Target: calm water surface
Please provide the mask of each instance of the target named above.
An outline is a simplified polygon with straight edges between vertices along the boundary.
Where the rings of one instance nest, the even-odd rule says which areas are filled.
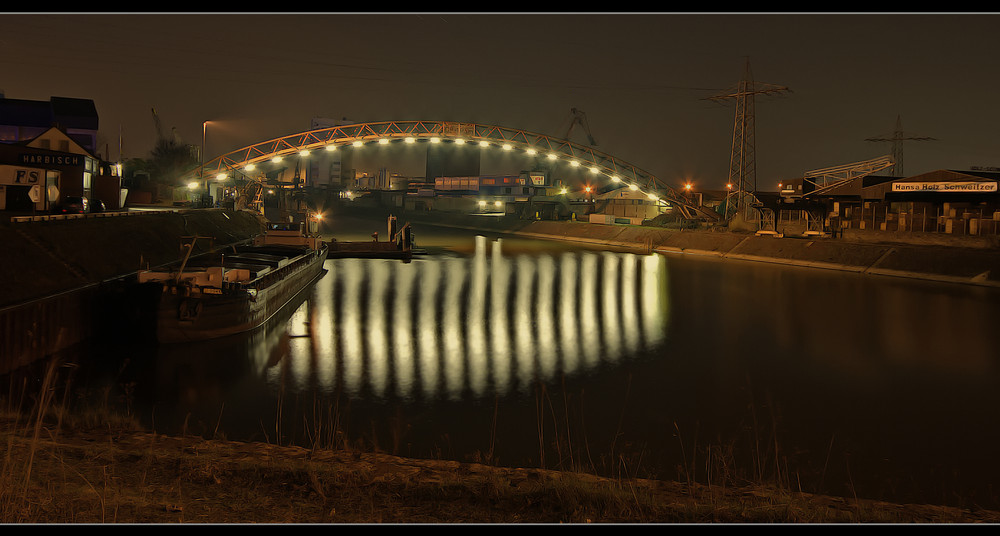
[[[997,290],[715,259],[586,250],[562,244],[424,231],[418,243],[456,246],[408,262],[354,259],[327,260],[327,274],[286,314],[256,333],[202,344],[105,350],[104,354],[127,357],[111,381],[129,385],[131,411],[156,431],[297,444],[347,444],[406,456],[493,461],[499,464],[594,470],[603,473],[732,483],[775,479],[792,489],[882,499],[1000,508],[994,484],[1000,475],[996,457],[999,419],[1000,295]]]

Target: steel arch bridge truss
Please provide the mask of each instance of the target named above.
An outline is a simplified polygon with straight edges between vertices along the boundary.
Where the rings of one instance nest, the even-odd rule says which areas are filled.
[[[653,198],[673,204],[686,218],[718,219],[718,214],[711,210],[693,204],[676,190],[653,175],[627,162],[589,147],[563,139],[518,129],[486,124],[439,121],[388,121],[351,124],[306,131],[259,143],[230,152],[215,158],[189,173],[187,177],[202,176],[212,177],[220,174],[250,177],[246,167],[288,155],[307,154],[311,151],[368,142],[427,142],[434,143],[443,141],[473,143],[497,146],[502,149],[524,151],[530,156],[544,157],[582,167],[611,181],[618,182],[637,189]]]

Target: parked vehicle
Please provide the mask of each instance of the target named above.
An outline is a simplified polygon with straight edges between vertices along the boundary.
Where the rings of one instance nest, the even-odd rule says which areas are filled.
[[[67,196],[62,198],[53,210],[53,213],[58,214],[84,214],[90,212],[90,202],[86,196]]]
[[[102,213],[106,211],[106,206],[102,200],[98,199],[90,201],[90,213]]]

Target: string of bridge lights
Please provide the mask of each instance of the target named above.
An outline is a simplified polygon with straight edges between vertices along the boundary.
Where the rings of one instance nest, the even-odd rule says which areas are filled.
[[[631,191],[645,194],[647,198],[655,203],[670,203],[652,191],[644,191],[636,182],[630,182],[624,185]],[[497,147],[505,151],[511,151],[515,149],[513,144],[507,142],[497,145],[486,140],[482,140],[477,143],[482,148]],[[357,149],[371,143],[371,140],[354,140],[349,145]],[[326,145],[324,149],[328,152],[336,151],[338,147],[348,145],[331,142]],[[626,181],[616,174],[605,174],[612,182],[618,184]],[[531,146],[524,150],[526,155],[534,157],[538,155],[539,151]],[[300,149],[297,153],[299,157],[309,157],[313,152],[308,149]],[[574,158],[570,158],[567,163],[574,168],[582,166],[580,161]],[[251,162],[244,166],[244,170],[251,173],[257,169],[256,164]],[[419,140],[413,136],[407,136],[402,141],[407,144],[414,144]],[[553,151],[545,155],[548,160],[555,161],[561,157]],[[269,161],[275,164],[281,163],[285,157],[281,155],[275,155]],[[224,171],[216,175],[216,180],[222,181],[228,178],[229,174]],[[442,143],[442,138],[438,136],[427,138],[431,144]],[[590,172],[595,175],[603,173],[597,165],[589,167]],[[380,145],[386,145],[390,144],[390,139],[383,137],[375,141]],[[456,145],[465,145],[468,141],[460,137],[452,140]],[[196,182],[191,182],[188,187],[195,190],[200,184]],[[689,183],[684,185],[685,191],[690,191],[693,186]],[[563,194],[568,193],[568,189],[564,187],[559,193]],[[585,190],[589,194],[592,188],[586,185]]]

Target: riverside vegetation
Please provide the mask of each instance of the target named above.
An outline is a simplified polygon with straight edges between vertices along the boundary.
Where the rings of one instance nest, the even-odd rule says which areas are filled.
[[[401,458],[343,440],[319,439],[337,437],[336,422],[314,427],[313,444],[303,446],[227,441],[223,437],[167,436],[141,429],[129,403],[129,385],[121,385],[96,393],[81,393],[72,386],[73,365],[52,361],[34,381],[11,379],[6,398],[0,399],[0,441],[3,451],[0,466],[0,524],[88,523],[994,523],[1000,520],[1000,512],[929,505],[904,505],[861,499],[816,495],[795,490],[791,475],[767,475],[754,467],[747,473],[758,475],[758,480],[736,480],[725,448],[712,446],[690,452],[678,482],[635,478],[624,469],[612,477],[597,476],[576,463],[570,471],[501,467],[485,463]],[[705,479],[694,480],[696,462],[715,468]],[[543,433],[539,426],[539,442],[568,442],[567,437]]]

